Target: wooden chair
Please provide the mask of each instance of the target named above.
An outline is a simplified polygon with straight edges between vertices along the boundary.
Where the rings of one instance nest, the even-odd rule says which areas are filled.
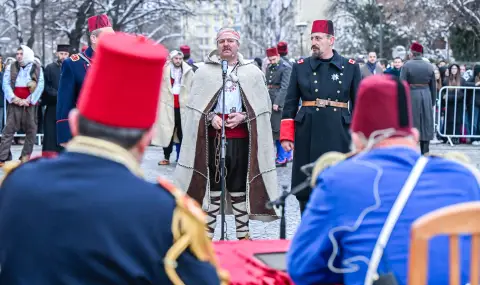
[[[459,235],[464,234],[472,235],[471,254],[470,285],[479,285],[480,255],[480,202],[470,202],[453,205],[436,210],[419,218],[413,223],[411,233],[411,242],[409,254],[409,262],[408,285],[427,285],[429,240],[438,235],[449,235],[449,241],[450,253],[449,260],[450,280],[449,285],[460,285],[460,270],[459,266],[460,262],[459,251]]]

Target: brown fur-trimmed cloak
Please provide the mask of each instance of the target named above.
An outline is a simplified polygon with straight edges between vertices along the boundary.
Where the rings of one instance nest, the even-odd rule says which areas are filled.
[[[278,219],[278,211],[265,208],[266,201],[278,198],[277,183],[277,177],[271,125],[270,120],[272,107],[264,76],[260,69],[251,63],[246,63],[240,53],[238,59],[240,63],[237,73],[243,104],[246,108],[248,118],[249,142],[249,167],[246,179],[247,183],[247,210],[252,220],[270,221]],[[208,127],[206,117],[215,105],[221,90],[222,84],[221,66],[217,51],[213,51],[205,60],[205,64],[198,69],[193,78],[193,82],[187,106],[187,117],[179,160],[175,172],[175,179],[180,188],[185,190],[187,194],[201,204],[204,210],[208,211],[210,204],[210,192],[208,162],[208,150]],[[227,208],[227,214],[231,214],[231,209]]]

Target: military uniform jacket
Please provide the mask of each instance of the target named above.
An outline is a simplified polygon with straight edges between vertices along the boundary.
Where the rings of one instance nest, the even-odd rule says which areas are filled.
[[[128,152],[111,151],[111,147],[103,147],[92,151],[93,155],[77,144],[76,136],[64,152],[55,158],[43,158],[23,164],[12,171],[5,179],[0,188],[0,284],[19,285],[84,285],[172,284],[165,272],[164,258],[173,244],[172,223],[176,200],[163,186],[145,181],[141,176],[140,166]],[[179,255],[176,272],[186,285],[219,284],[219,279],[214,267],[210,263],[200,261],[188,250]]]
[[[68,142],[72,137],[68,122],[68,115],[70,111],[76,107],[79,94],[81,90],[86,73],[90,66],[94,52],[92,48],[88,47],[84,53],[71,55],[70,57],[63,62],[57,98],[57,112],[56,116],[57,120],[57,143],[59,144]]]
[[[266,74],[267,85],[269,92],[270,98],[273,105],[279,105],[279,111],[272,110],[271,122],[273,135],[275,140],[279,139],[280,126],[280,122],[282,117],[282,113],[286,95],[290,80],[291,71],[292,69],[290,65],[286,62],[284,60],[280,60],[278,64],[274,65],[270,65],[267,67]]]
[[[357,91],[361,78],[360,67],[351,59],[346,59],[334,51],[334,56],[329,62],[310,57],[298,61],[293,66],[290,81],[283,112],[282,120],[294,120],[295,130],[295,151],[292,172],[292,188],[304,181],[306,177],[300,168],[305,165],[315,161],[323,154],[330,151],[348,152],[350,148],[350,139],[349,129]],[[298,109],[299,101],[314,101],[320,99],[349,103],[349,109],[328,106],[324,107],[302,107]],[[298,200],[307,201],[310,193],[306,190],[297,195]]]

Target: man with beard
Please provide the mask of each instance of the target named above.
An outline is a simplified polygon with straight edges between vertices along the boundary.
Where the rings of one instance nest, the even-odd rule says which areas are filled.
[[[434,136],[434,121],[433,108],[436,103],[436,97],[437,93],[436,88],[436,82],[433,65],[423,60],[423,46],[415,42],[411,46],[409,55],[410,60],[405,63],[401,70],[400,78],[408,82],[411,90],[412,98],[413,125],[420,132],[420,145],[421,153],[425,154],[429,152],[429,145]]]
[[[57,60],[47,65],[44,72],[45,84],[44,92],[42,96],[42,101],[46,106],[44,121],[44,134],[42,151],[44,152],[48,151],[61,152],[62,147],[57,144],[56,131],[56,115],[57,95],[62,65],[65,59],[69,57],[69,45],[58,45],[56,54]]]
[[[72,137],[70,130],[68,119],[68,114],[76,105],[80,91],[82,87],[85,76],[92,63],[92,59],[98,42],[101,35],[107,33],[114,33],[111,23],[107,15],[92,16],[88,20],[88,28],[91,45],[83,52],[71,55],[62,65],[62,70],[59,84],[56,115],[57,121],[57,144],[64,146]]]
[[[335,39],[332,20],[317,20],[313,23],[311,32],[312,50],[312,56],[298,61],[293,66],[290,82],[284,107],[280,132],[280,140],[285,150],[290,151],[295,147],[292,172],[292,188],[303,182],[308,177],[301,171],[301,167],[314,161],[323,154],[330,151],[348,152],[350,147],[350,140],[349,127],[356,94],[361,78],[360,68],[353,59],[347,59],[338,54],[333,48]],[[297,195],[302,213],[312,190],[305,190]],[[299,111],[299,100],[303,100]]]
[[[278,219],[276,212],[265,207],[266,201],[277,197],[277,178],[275,168],[272,133],[270,120],[272,106],[263,74],[254,63],[246,63],[243,57],[238,51],[240,43],[240,34],[231,28],[222,28],[216,36],[217,48],[206,57],[205,64],[198,69],[194,77],[187,110],[187,119],[184,132],[189,135],[183,138],[181,152],[175,175],[179,186],[186,191],[188,195],[200,203],[207,214],[208,236],[213,237],[221,200],[220,167],[221,135],[222,121],[225,120],[226,146],[225,158],[226,176],[226,196],[232,207],[226,211],[226,214],[234,213],[238,239],[247,239],[249,230],[249,218],[265,221]],[[222,60],[228,61],[228,71],[226,75],[225,94],[225,110],[222,104]]]
[[[160,100],[159,99],[158,113],[156,125],[156,133],[152,143],[159,146],[163,147],[164,155],[164,160],[159,161],[158,165],[169,165],[174,143],[176,147],[177,161],[180,153],[180,146],[183,137],[182,126],[185,122],[185,107],[187,103],[192,79],[194,74],[191,66],[185,62],[183,53],[175,50],[169,54],[170,61],[164,68]]]

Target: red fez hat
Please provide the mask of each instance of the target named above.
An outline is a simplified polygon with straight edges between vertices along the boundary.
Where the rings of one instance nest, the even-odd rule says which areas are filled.
[[[288,53],[288,45],[287,43],[282,41],[278,43],[277,48],[279,53]]]
[[[411,51],[422,53],[423,53],[423,46],[420,44],[416,42],[414,42],[411,46]]]
[[[312,28],[311,33],[323,33],[328,34],[334,36],[334,31],[333,22],[330,20],[315,20],[312,25]]]
[[[88,18],[88,26],[89,32],[91,32],[98,29],[106,27],[112,27],[112,25],[107,15],[103,14],[102,15],[98,15]]]
[[[268,48],[266,51],[267,57],[270,57],[279,55],[278,52],[277,48],[275,47],[270,47],[272,48]]]
[[[410,90],[408,84],[390,75],[376,75],[365,78],[361,82],[358,90],[351,128],[352,132],[361,132],[367,139],[375,131],[394,128],[397,136],[405,136],[411,134],[412,128],[412,116]]]
[[[85,52],[85,51],[88,47],[89,46],[84,46],[81,48],[81,52]]]
[[[164,65],[168,56],[168,52],[165,48],[142,36],[136,36],[123,33],[106,34],[96,49],[95,60],[86,76],[85,82],[81,91],[78,103],[78,108],[81,115],[90,120],[105,125],[115,127],[141,129],[148,129],[155,123]],[[121,78],[128,78],[128,80],[118,80]]]
[[[186,55],[190,54],[191,51],[189,46],[187,45],[183,45],[181,46],[180,47],[180,51],[184,54],[188,54]]]

